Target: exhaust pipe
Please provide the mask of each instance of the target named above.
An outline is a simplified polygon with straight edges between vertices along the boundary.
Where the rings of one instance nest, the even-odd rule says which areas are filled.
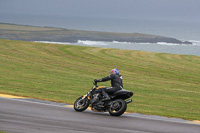
[[[127,104],[132,102],[132,99],[130,99],[124,102],[128,103]]]

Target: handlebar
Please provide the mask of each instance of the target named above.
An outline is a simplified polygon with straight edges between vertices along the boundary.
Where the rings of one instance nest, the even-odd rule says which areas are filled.
[[[96,86],[94,87],[98,87],[97,84],[97,82],[93,82],[93,84]]]

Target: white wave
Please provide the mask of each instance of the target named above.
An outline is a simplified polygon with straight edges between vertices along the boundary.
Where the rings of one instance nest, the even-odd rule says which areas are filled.
[[[113,41],[113,43],[118,44],[142,44],[146,45],[151,44],[166,45],[170,46],[179,45],[184,45],[182,44],[172,43],[160,42],[154,43],[146,42],[142,43],[144,42],[125,42]]]
[[[133,44],[130,42],[122,42],[116,41],[112,41],[112,43],[119,44],[123,43],[124,44]]]
[[[148,42],[144,43],[132,42],[122,42],[116,41],[112,41],[112,43],[119,44],[152,44]]]
[[[33,42],[45,43],[58,44],[70,44],[72,43],[66,42],[57,42],[45,41],[35,41]]]
[[[83,41],[84,40],[78,40],[77,42],[78,44],[91,45],[89,46],[94,45],[108,45],[106,43],[108,42],[98,41],[91,41],[87,40]]]
[[[140,42],[125,42],[113,41],[113,43],[120,44],[152,44],[165,45],[171,46],[174,45],[182,45],[180,44],[173,43],[159,42],[155,43],[145,42],[144,43]]]
[[[193,46],[194,45],[200,46],[200,41],[196,40],[190,40],[188,41],[192,42]]]
[[[180,45],[182,44],[172,43],[161,42],[157,42],[156,44],[163,45],[173,46],[176,45]]]

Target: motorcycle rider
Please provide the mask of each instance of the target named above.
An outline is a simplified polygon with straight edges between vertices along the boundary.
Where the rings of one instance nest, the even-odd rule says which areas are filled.
[[[108,100],[110,100],[110,96],[107,94],[111,94],[119,90],[123,89],[122,75],[119,75],[119,70],[115,68],[116,69],[112,69],[109,76],[105,77],[101,79],[95,79],[94,81],[95,83],[99,82],[103,82],[111,80],[111,87],[100,88],[100,91],[101,93],[104,97],[105,98],[101,100],[100,103],[104,102]]]

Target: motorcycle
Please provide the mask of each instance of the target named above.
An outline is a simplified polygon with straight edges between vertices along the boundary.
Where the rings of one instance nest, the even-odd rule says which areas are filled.
[[[97,112],[109,112],[110,115],[115,116],[119,116],[123,114],[126,110],[127,108],[127,104],[132,102],[132,99],[126,100],[126,99],[130,98],[133,94],[133,92],[128,91],[124,89],[117,91],[114,93],[110,95],[110,100],[104,102],[104,104],[103,104],[100,102],[103,97],[99,90],[101,88],[106,88],[102,86],[97,86],[97,83],[93,83],[94,85],[90,91],[85,95],[78,98],[74,103],[74,109],[79,112],[81,112],[87,109],[89,106],[90,105],[92,111]]]

